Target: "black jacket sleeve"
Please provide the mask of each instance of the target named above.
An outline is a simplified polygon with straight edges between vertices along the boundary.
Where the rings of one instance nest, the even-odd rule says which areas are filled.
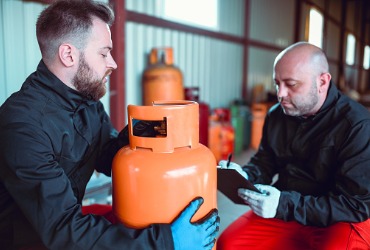
[[[113,225],[102,217],[91,215],[82,216],[80,205],[76,201],[69,179],[53,156],[50,138],[37,127],[23,123],[12,123],[10,128],[1,128],[0,157],[1,163],[0,176],[3,189],[0,189],[1,197],[10,196],[9,201],[1,209],[2,218],[7,213],[11,216],[10,208],[19,209],[26,219],[37,233],[46,247],[50,249],[173,249],[172,235],[169,225],[154,225],[142,230],[130,229],[120,224]]]
[[[302,193],[291,191],[282,191],[276,217],[287,221],[294,220],[305,225],[311,225],[323,227],[339,222],[361,222],[367,220],[370,216],[370,132],[370,121],[356,124],[347,134],[340,135],[345,138],[343,145],[337,148],[337,152],[335,155],[338,164],[333,172],[334,180],[330,185],[330,189],[319,195],[303,195]]]
[[[245,166],[243,166],[243,170],[247,172],[250,181],[256,184],[271,184],[272,180],[274,176],[278,171],[275,160],[275,156],[273,150],[271,149],[267,139],[268,132],[269,116],[266,116],[263,128],[263,133],[259,147],[257,152]]]

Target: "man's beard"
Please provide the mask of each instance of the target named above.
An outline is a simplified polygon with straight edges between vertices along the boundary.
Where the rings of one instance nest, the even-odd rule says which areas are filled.
[[[284,108],[283,106],[283,110],[286,115],[295,116],[305,116],[305,115],[310,113],[314,109],[318,102],[319,98],[317,92],[317,88],[315,82],[313,82],[309,93],[303,97],[295,98],[293,100],[289,98],[289,102],[293,105],[293,108]],[[280,103],[284,98],[280,99],[279,100]]]
[[[79,65],[78,70],[72,82],[77,91],[78,91],[85,97],[92,100],[97,101],[105,95],[106,91],[106,87],[103,80],[108,73],[102,78],[97,77],[92,70],[88,65],[86,61],[83,53],[81,53],[80,61]]]

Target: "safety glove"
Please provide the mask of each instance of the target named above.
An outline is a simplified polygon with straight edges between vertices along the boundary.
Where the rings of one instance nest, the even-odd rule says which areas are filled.
[[[232,162],[231,163],[230,161],[228,166],[228,161],[224,160],[221,160],[218,165],[220,165],[217,167],[221,168],[225,168],[234,169],[238,172],[246,179],[248,179],[248,174],[243,170],[241,166],[236,163]]]
[[[279,190],[272,186],[268,185],[257,184],[254,186],[262,192],[258,193],[247,189],[241,188],[238,189],[238,195],[244,200],[246,204],[248,204],[254,213],[264,218],[275,218],[278,206],[281,193]]]
[[[211,210],[209,214],[199,221],[193,223],[190,221],[194,214],[198,211],[199,207],[203,204],[203,198],[196,198],[187,206],[173,222],[171,226],[172,235],[174,243],[174,250],[197,250],[212,249],[215,243],[215,240],[219,230],[219,218],[217,209]]]

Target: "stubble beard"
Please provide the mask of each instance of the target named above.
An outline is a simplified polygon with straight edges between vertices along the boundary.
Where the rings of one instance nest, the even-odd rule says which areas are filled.
[[[106,92],[106,87],[103,81],[108,73],[108,71],[102,79],[96,76],[93,71],[89,66],[86,61],[83,52],[81,54],[79,65],[77,72],[73,80],[73,84],[77,91],[79,91],[85,98],[96,101],[100,100],[104,96]]]
[[[306,115],[311,113],[314,109],[318,103],[319,99],[317,92],[317,88],[315,83],[314,82],[309,93],[305,96],[292,99],[289,99],[289,101],[292,105],[294,107],[290,108],[282,107],[285,114],[291,116],[306,116]],[[278,100],[281,101],[283,100]]]

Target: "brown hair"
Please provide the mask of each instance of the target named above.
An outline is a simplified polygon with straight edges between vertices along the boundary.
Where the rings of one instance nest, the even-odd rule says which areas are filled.
[[[82,51],[85,48],[88,36],[91,31],[93,17],[97,17],[106,23],[111,26],[114,20],[114,14],[111,8],[107,4],[86,0],[62,0],[55,2],[42,11],[36,23],[36,34],[42,56],[44,61],[52,60],[57,53],[59,46],[63,43],[67,42],[72,44]]]

